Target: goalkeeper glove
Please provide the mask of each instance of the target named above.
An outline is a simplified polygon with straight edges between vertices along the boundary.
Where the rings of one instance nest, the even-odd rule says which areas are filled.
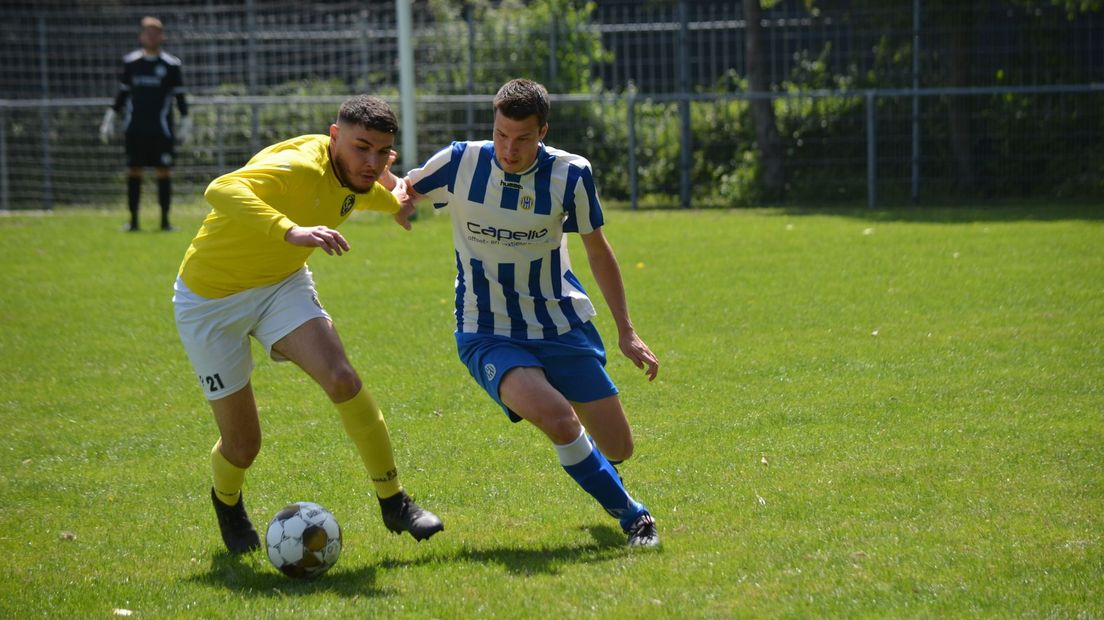
[[[182,116],[176,133],[177,141],[182,144],[188,142],[191,136],[192,130],[192,120],[190,116]]]
[[[107,144],[114,135],[114,126],[115,112],[112,108],[108,108],[105,113],[99,128],[100,139],[103,144]]]

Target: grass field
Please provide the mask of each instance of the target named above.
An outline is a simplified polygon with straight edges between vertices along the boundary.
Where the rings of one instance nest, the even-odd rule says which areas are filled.
[[[208,455],[217,433],[174,329],[170,297],[175,268],[203,214],[198,207],[179,209],[176,233],[121,234],[124,210],[0,216],[0,424],[0,543],[7,568],[0,573],[0,617],[98,618],[126,608],[136,617],[612,617],[1102,617],[1104,609],[1104,211],[1043,206],[985,210],[610,212],[606,229],[622,263],[635,324],[663,364],[652,385],[622,357],[610,359],[637,437],[637,455],[621,469],[631,492],[647,503],[661,524],[662,550],[627,551],[620,529],[562,471],[550,446],[530,425],[510,425],[455,359],[451,312],[453,261],[448,220],[425,213],[410,234],[373,215],[356,217],[344,228],[354,252],[338,259],[318,253],[311,262],[322,299],[334,317],[353,360],[386,412],[404,484],[447,523],[445,532],[421,544],[386,533],[357,457],[325,395],[295,368],[254,357],[265,444],[246,482],[246,499],[259,526],[290,500],[313,500],[331,508],[343,525],[346,545],[338,566],[316,582],[294,582],[277,573],[260,554],[234,559],[222,551],[208,496]],[[577,273],[596,292],[579,243],[572,240]],[[612,345],[614,331],[600,300],[599,326]]]

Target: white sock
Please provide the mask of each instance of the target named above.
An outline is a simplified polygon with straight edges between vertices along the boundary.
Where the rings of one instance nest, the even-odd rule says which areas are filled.
[[[561,463],[564,467],[575,465],[581,462],[589,456],[593,450],[592,446],[587,437],[585,429],[582,429],[578,438],[570,443],[563,445],[553,444]]]

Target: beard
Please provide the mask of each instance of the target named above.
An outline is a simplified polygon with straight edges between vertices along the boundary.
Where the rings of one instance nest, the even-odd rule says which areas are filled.
[[[333,159],[333,166],[339,181],[346,187],[356,193],[362,194],[370,191],[374,185],[377,179],[373,179],[371,182],[365,183],[360,177],[359,173],[352,170],[346,164],[343,157],[335,151],[332,155]]]

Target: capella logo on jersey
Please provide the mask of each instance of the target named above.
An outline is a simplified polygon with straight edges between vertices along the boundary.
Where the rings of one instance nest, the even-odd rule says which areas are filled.
[[[489,226],[485,226],[475,222],[467,222],[467,228],[469,232],[493,238],[497,240],[526,241],[531,241],[544,238],[548,233],[548,229],[544,228],[540,230],[519,230],[517,231]]]

